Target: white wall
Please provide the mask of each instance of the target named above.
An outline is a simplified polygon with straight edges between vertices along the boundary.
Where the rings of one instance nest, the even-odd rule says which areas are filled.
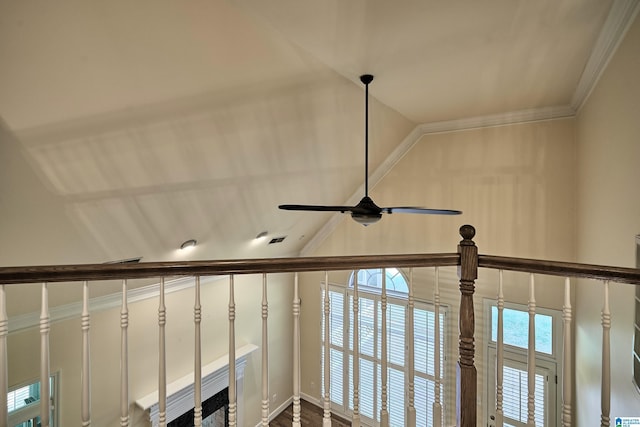
[[[582,262],[630,267],[635,267],[635,235],[640,233],[640,200],[638,188],[640,181],[640,115],[640,20],[636,19],[577,118],[578,156],[578,225],[577,236],[578,260]],[[600,415],[601,329],[600,318],[603,296],[602,286],[597,283],[581,283],[578,287],[576,308],[576,371],[577,419],[580,426],[593,425]],[[631,384],[634,288],[629,285],[611,285],[612,328],[611,333],[612,383],[611,416],[640,416],[640,395]]]
[[[458,217],[445,217],[395,214],[384,217],[379,223],[364,228],[346,216],[337,228],[319,247],[314,255],[454,252],[460,239],[458,227],[468,222],[477,228],[476,242],[481,253],[511,256],[574,260],[574,236],[575,140],[573,119],[567,119],[426,135],[412,149],[371,192],[372,198],[381,206],[406,205],[461,209],[464,213]],[[306,275],[302,289],[303,355],[302,392],[320,398],[320,283],[323,275]],[[484,344],[482,336],[484,318],[482,297],[494,298],[497,290],[497,272],[485,270],[479,277],[475,302],[476,316],[476,364],[479,368],[479,399],[485,388],[483,373]],[[443,302],[450,306],[449,322],[450,367],[457,358],[457,312],[459,296],[456,270],[447,268],[441,274]],[[537,302],[539,307],[562,309],[562,279],[539,279]],[[527,304],[527,275],[507,274],[505,296],[509,301]],[[416,297],[432,300],[432,269],[416,270]],[[330,282],[346,283],[347,274],[331,273]],[[449,415],[454,407],[449,399]],[[484,407],[479,405],[481,415]]]

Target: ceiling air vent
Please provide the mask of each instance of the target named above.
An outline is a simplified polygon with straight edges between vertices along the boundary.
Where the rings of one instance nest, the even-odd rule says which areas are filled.
[[[272,238],[269,242],[269,244],[275,244],[283,242],[287,236],[284,236],[280,237]]]

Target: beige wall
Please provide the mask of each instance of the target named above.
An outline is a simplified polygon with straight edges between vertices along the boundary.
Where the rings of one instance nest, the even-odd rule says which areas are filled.
[[[578,154],[578,224],[577,237],[578,259],[582,262],[634,267],[635,260],[634,236],[640,233],[640,199],[638,186],[640,182],[640,58],[640,21],[636,19],[577,118]],[[582,283],[578,287],[576,309],[576,381],[578,425],[591,425],[600,416],[601,328],[600,323],[603,295],[602,285],[593,283]],[[612,285],[610,301],[612,313],[611,347],[612,377],[611,416],[640,415],[640,395],[631,384],[633,320],[634,289],[628,285]]]
[[[374,200],[381,206],[406,205],[461,209],[464,213],[458,217],[445,217],[396,214],[384,217],[380,222],[365,228],[346,217],[332,234],[323,242],[314,255],[443,252],[455,252],[459,240],[458,227],[467,222],[477,228],[476,240],[481,253],[566,260],[574,259],[574,232],[575,140],[573,119],[567,119],[426,135],[412,149],[371,192]],[[302,392],[320,398],[320,284],[323,275],[306,275],[302,291],[303,353]],[[443,301],[449,305],[449,362],[456,359],[458,289],[455,269],[446,268],[441,274]],[[481,335],[484,325],[483,298],[495,298],[497,272],[481,272],[476,297],[476,329]],[[562,309],[562,280],[539,279],[537,301],[539,307]],[[527,277],[519,274],[507,274],[505,296],[509,301],[523,303],[527,302]],[[415,271],[416,296],[431,301],[433,270],[423,269]],[[477,366],[484,366],[484,343],[480,335],[476,340]],[[331,273],[330,282],[345,283],[347,274]],[[480,391],[485,389],[483,373],[480,369]]]
[[[120,308],[93,313],[91,318],[92,408],[92,424],[98,426],[119,426]],[[145,415],[133,402],[157,389],[158,365],[158,331],[157,320],[158,300],[153,298],[129,305],[130,320],[129,335],[130,390],[132,426],[146,426]],[[277,401],[271,404],[272,411],[292,396],[291,347],[292,327],[290,309],[293,297],[290,274],[269,276],[269,297],[270,395],[277,394]],[[50,337],[51,355],[51,372],[60,372],[60,426],[80,425],[80,384],[81,344],[80,321],[76,319],[52,324]],[[193,371],[194,332],[193,325],[194,289],[168,294],[166,299],[167,319],[166,329],[167,381],[171,382]],[[228,281],[227,278],[202,285],[202,349],[203,365],[228,353]],[[236,343],[239,347],[249,342],[261,346],[261,300],[262,278],[255,276],[237,276],[235,280],[236,288]],[[26,331],[9,335],[9,385],[19,384],[39,378],[39,331],[36,327]],[[244,378],[245,407],[244,418],[246,425],[256,425],[260,419],[261,385],[261,366],[260,351],[256,351],[249,358]],[[65,291],[51,286],[50,292]]]

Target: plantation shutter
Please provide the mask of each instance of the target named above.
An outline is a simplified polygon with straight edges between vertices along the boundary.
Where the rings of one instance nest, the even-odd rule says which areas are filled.
[[[376,341],[376,336],[379,336],[379,329],[376,320],[379,316],[375,299],[359,295],[359,342],[360,360],[359,411],[364,416],[373,419],[377,419],[376,413],[380,410],[375,397],[379,376],[374,373],[377,365],[375,361],[375,354],[379,354],[379,345]],[[348,373],[349,385],[348,408],[353,410],[353,313],[353,294],[348,296],[349,304],[349,341],[349,369]]]
[[[522,364],[515,362],[510,364],[505,358],[505,365],[503,371],[503,411],[505,419],[505,425],[522,426],[526,425],[527,417],[528,381],[526,366],[512,366]],[[545,425],[544,420],[546,397],[546,381],[548,376],[544,373],[540,373],[536,372],[535,379],[535,425],[541,427]]]
[[[344,387],[344,355],[341,349],[344,347],[344,332],[345,328],[344,319],[344,292],[329,290],[330,310],[330,321],[329,325],[330,333],[330,400],[341,405],[343,401]],[[321,302],[322,312],[321,329],[324,343],[324,324],[325,320],[324,309],[324,300],[322,297]],[[320,395],[324,397],[324,370],[321,377],[321,384]],[[324,369],[324,351],[322,348],[321,355],[321,365]]]
[[[396,426],[400,426],[404,425],[404,420],[405,410],[404,406],[405,396],[405,377],[404,373],[405,359],[405,343],[406,309],[404,305],[389,302],[387,306],[387,330],[388,342],[387,347],[388,353],[387,357],[389,370],[387,383],[388,385],[388,406],[390,425]]]
[[[26,400],[31,396],[30,390],[30,386],[26,386],[8,393],[8,410],[13,411],[23,407],[27,405]]]
[[[378,424],[382,402],[381,342],[382,316],[380,295],[361,290],[359,294],[359,317],[358,321],[359,341],[359,410],[364,422]],[[348,289],[335,287],[329,291],[330,307],[330,399],[334,408],[346,414],[353,409],[353,338],[353,293]],[[401,426],[405,424],[406,404],[406,392],[408,384],[406,369],[406,348],[405,333],[408,326],[406,300],[390,295],[387,304],[387,387],[389,419],[392,426]],[[428,306],[418,303],[414,310],[415,352],[415,404],[418,425],[432,425],[432,403],[434,399],[434,337],[435,315]],[[441,341],[441,356],[444,349],[444,314],[440,313]],[[444,357],[441,357],[441,373],[444,373]],[[321,362],[324,369],[324,350],[322,350]],[[324,328],[324,310],[322,312],[322,328]],[[321,395],[325,388],[322,384]],[[322,373],[321,381],[325,380]]]
[[[379,367],[374,361],[364,358],[360,358],[360,365],[359,410],[361,415],[372,419],[377,419],[376,413],[380,405],[373,405],[377,402],[375,398],[376,384],[376,378],[379,377]],[[348,406],[350,410],[353,410],[353,356],[349,354],[349,397]],[[373,373],[377,366],[377,376]]]

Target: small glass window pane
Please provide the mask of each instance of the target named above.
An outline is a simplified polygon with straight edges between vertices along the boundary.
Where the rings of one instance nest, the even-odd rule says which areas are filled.
[[[18,423],[15,427],[27,427],[33,425],[34,418],[39,426],[39,418],[34,410],[39,410],[41,393],[41,383],[38,381],[31,384],[14,389],[7,392],[7,407],[9,415],[13,417],[13,421]],[[50,426],[54,427],[55,423],[55,410],[57,397],[55,390],[55,380],[53,376],[49,379],[49,391],[52,401],[50,419]]]
[[[522,348],[528,348],[528,336],[529,316],[528,312],[505,308],[503,312],[503,338],[504,344]],[[536,351],[548,354],[553,354],[553,339],[552,316],[536,313],[535,316],[535,343]],[[497,306],[492,306],[492,342],[497,340],[498,313]]]

